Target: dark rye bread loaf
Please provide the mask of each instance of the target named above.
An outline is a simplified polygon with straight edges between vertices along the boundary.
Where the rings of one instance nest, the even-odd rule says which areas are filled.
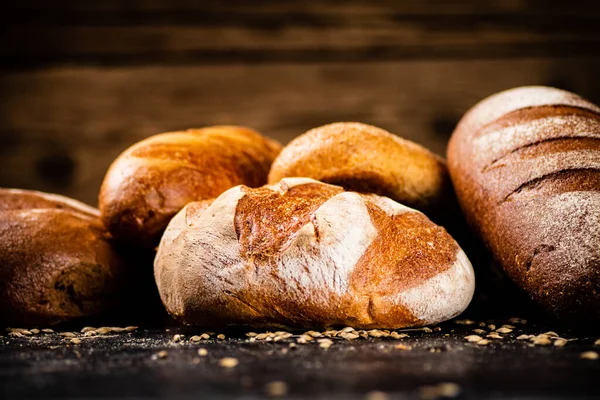
[[[251,129],[237,126],[216,126],[200,129],[193,129],[156,135],[135,144],[122,153],[109,168],[100,191],[99,204],[102,219],[115,239],[132,244],[153,248],[158,244],[161,235],[171,218],[189,202],[214,198],[229,188],[241,184],[256,187],[265,184],[271,163],[281,149],[281,145]]]
[[[105,310],[114,304],[123,282],[125,266],[108,241],[110,236],[100,222],[98,210],[62,196],[15,189],[0,189],[0,325],[49,325],[79,317],[92,315]]]
[[[207,207],[207,203],[189,203],[170,223],[161,241],[155,261],[155,276],[162,300],[170,314],[186,324],[219,326],[232,325],[306,327],[351,326],[365,328],[396,328],[436,323],[453,317],[462,312],[470,302],[474,288],[473,270],[463,251],[444,229],[435,225],[423,214],[384,197],[343,191],[341,187],[325,184],[306,178],[285,178],[275,185],[255,189],[239,186],[226,191]]]
[[[548,87],[523,87],[496,94],[474,106],[461,120],[450,141],[448,149],[449,168],[458,198],[468,220],[490,249],[499,263],[511,278],[533,298],[552,313],[565,318],[579,318],[600,321],[600,108],[572,93]]]

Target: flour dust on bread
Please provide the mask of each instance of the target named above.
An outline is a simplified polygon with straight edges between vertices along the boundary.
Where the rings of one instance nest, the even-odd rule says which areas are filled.
[[[510,277],[535,300],[553,314],[565,318],[600,322],[600,108],[573,93],[546,87],[523,87],[502,92],[480,102],[463,117],[452,136],[448,150],[449,167],[458,198],[468,220],[490,249],[498,262]]]
[[[384,197],[345,191],[340,187],[304,178],[284,178],[277,184],[254,189],[239,185],[225,192],[210,204],[190,203],[171,221],[161,241],[155,261],[155,277],[162,300],[170,314],[185,324],[218,326],[231,325],[305,327],[350,326],[364,328],[396,328],[437,323],[456,316],[466,308],[473,295],[474,277],[471,265],[464,253],[448,233],[421,213]]]
[[[110,167],[102,185],[99,197],[99,205],[103,221],[115,239],[132,244],[152,248],[156,246],[170,219],[189,202],[210,199],[216,197],[229,188],[240,184],[255,187],[265,184],[271,163],[281,149],[280,144],[249,128],[234,126],[215,126],[201,129],[193,129],[156,135],[135,144],[121,154]]]
[[[100,222],[98,210],[72,199],[57,195],[25,190],[9,189],[0,189],[0,324],[18,326],[49,325],[99,313],[113,306],[123,286],[126,266],[123,261],[111,246],[109,234]]]

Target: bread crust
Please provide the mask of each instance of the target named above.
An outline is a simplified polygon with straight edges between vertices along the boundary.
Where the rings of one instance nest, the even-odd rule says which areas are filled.
[[[231,187],[241,184],[256,187],[266,183],[268,171],[273,160],[281,149],[281,145],[248,128],[233,126],[216,126],[205,128],[159,134],[134,144],[117,158],[110,167],[100,190],[99,206],[103,222],[117,240],[152,248],[156,246],[164,229],[172,217],[189,202],[214,198]]]
[[[307,177],[327,183],[341,186],[348,190],[383,195],[410,207],[416,208],[427,213],[440,207],[449,199],[450,181],[444,160],[421,146],[373,126],[354,122],[338,122],[312,129],[291,141],[275,160],[269,174],[269,183],[273,184],[285,177]]]
[[[169,313],[184,324],[213,326],[240,325],[303,328],[348,325],[363,328],[397,328],[435,323],[454,317],[465,309],[471,300],[474,288],[473,270],[463,251],[447,232],[430,221],[423,214],[384,197],[345,191],[340,187],[304,178],[285,178],[274,185],[255,189],[239,186],[226,191],[206,209],[203,204],[189,203],[170,223],[162,239],[155,261],[155,276],[162,300]]]
[[[600,108],[572,93],[545,87],[522,87],[496,94],[474,106],[459,123],[449,143],[448,152],[449,168],[459,201],[467,219],[489,248],[506,273],[535,300],[556,316],[574,320],[600,321],[600,203]]]
[[[114,304],[122,288],[125,266],[109,242],[110,236],[99,220],[98,210],[62,196],[30,191],[11,189],[0,189],[0,325],[50,325],[76,318],[95,314],[108,309]]]

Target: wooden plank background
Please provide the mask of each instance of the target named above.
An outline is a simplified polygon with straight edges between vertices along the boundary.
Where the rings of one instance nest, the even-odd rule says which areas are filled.
[[[267,0],[238,2],[149,0],[145,1],[54,1],[30,0],[15,2],[0,17],[0,186],[29,188],[61,193],[95,204],[99,185],[110,162],[127,146],[153,133],[216,124],[244,124],[284,142],[313,127],[333,121],[359,121],[377,125],[424,145],[441,154],[458,119],[473,103],[495,92],[519,85],[542,84],[572,90],[600,104],[600,84],[597,78],[600,65],[600,12],[593,2],[563,2],[526,0],[492,1],[448,1],[436,0],[387,2],[357,1],[281,1]]]

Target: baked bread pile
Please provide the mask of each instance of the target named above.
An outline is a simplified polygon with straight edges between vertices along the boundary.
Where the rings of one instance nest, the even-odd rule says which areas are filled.
[[[1,318],[7,323],[50,324],[103,311],[115,301],[129,267],[114,250],[115,242],[134,252],[152,251],[160,243],[155,260],[155,277],[161,298],[168,312],[186,324],[309,327],[348,325],[364,328],[395,328],[435,323],[454,317],[468,306],[474,291],[474,272],[465,254],[451,236],[420,212],[395,201],[426,211],[442,210],[451,186],[444,161],[427,150],[373,126],[356,123],[336,123],[306,132],[283,150],[280,144],[244,127],[221,126],[160,134],[135,144],[121,154],[109,168],[99,194],[99,212],[60,198],[53,203],[29,202],[25,193],[0,199],[7,228],[0,232],[5,241],[0,249],[0,259],[5,261],[0,280],[3,290]],[[25,243],[24,235],[33,235],[35,242]],[[38,198],[58,198],[37,193]]]
[[[454,239],[442,228],[434,224],[422,213],[375,193],[384,194],[422,208],[441,207],[450,183],[444,161],[420,146],[372,126],[356,123],[337,123],[314,129],[299,137],[283,149],[274,161],[269,173],[270,185],[254,189],[243,185],[234,187],[212,200],[189,204],[171,220],[161,241],[155,261],[155,276],[160,295],[169,313],[184,323],[192,325],[240,325],[300,328],[348,325],[358,328],[397,328],[437,323],[458,315],[468,306],[474,292],[474,274],[471,264]],[[324,180],[341,186],[325,184]]]
[[[500,93],[476,105],[459,123],[448,148],[449,173],[444,160],[422,147],[376,127],[358,123],[335,123],[312,129],[284,146],[245,127],[219,126],[156,135],[131,146],[112,163],[101,186],[98,210],[61,196],[11,189],[0,189],[0,324],[48,325],[102,312],[116,305],[133,271],[121,252],[154,254],[154,276],[163,305],[174,318],[189,325],[309,328],[340,326],[389,329],[438,323],[460,314],[470,303],[475,287],[473,268],[460,246],[437,222],[454,218],[455,191],[466,218],[510,277],[543,306],[558,316],[600,318],[600,109],[576,95],[551,88],[531,87]]]

